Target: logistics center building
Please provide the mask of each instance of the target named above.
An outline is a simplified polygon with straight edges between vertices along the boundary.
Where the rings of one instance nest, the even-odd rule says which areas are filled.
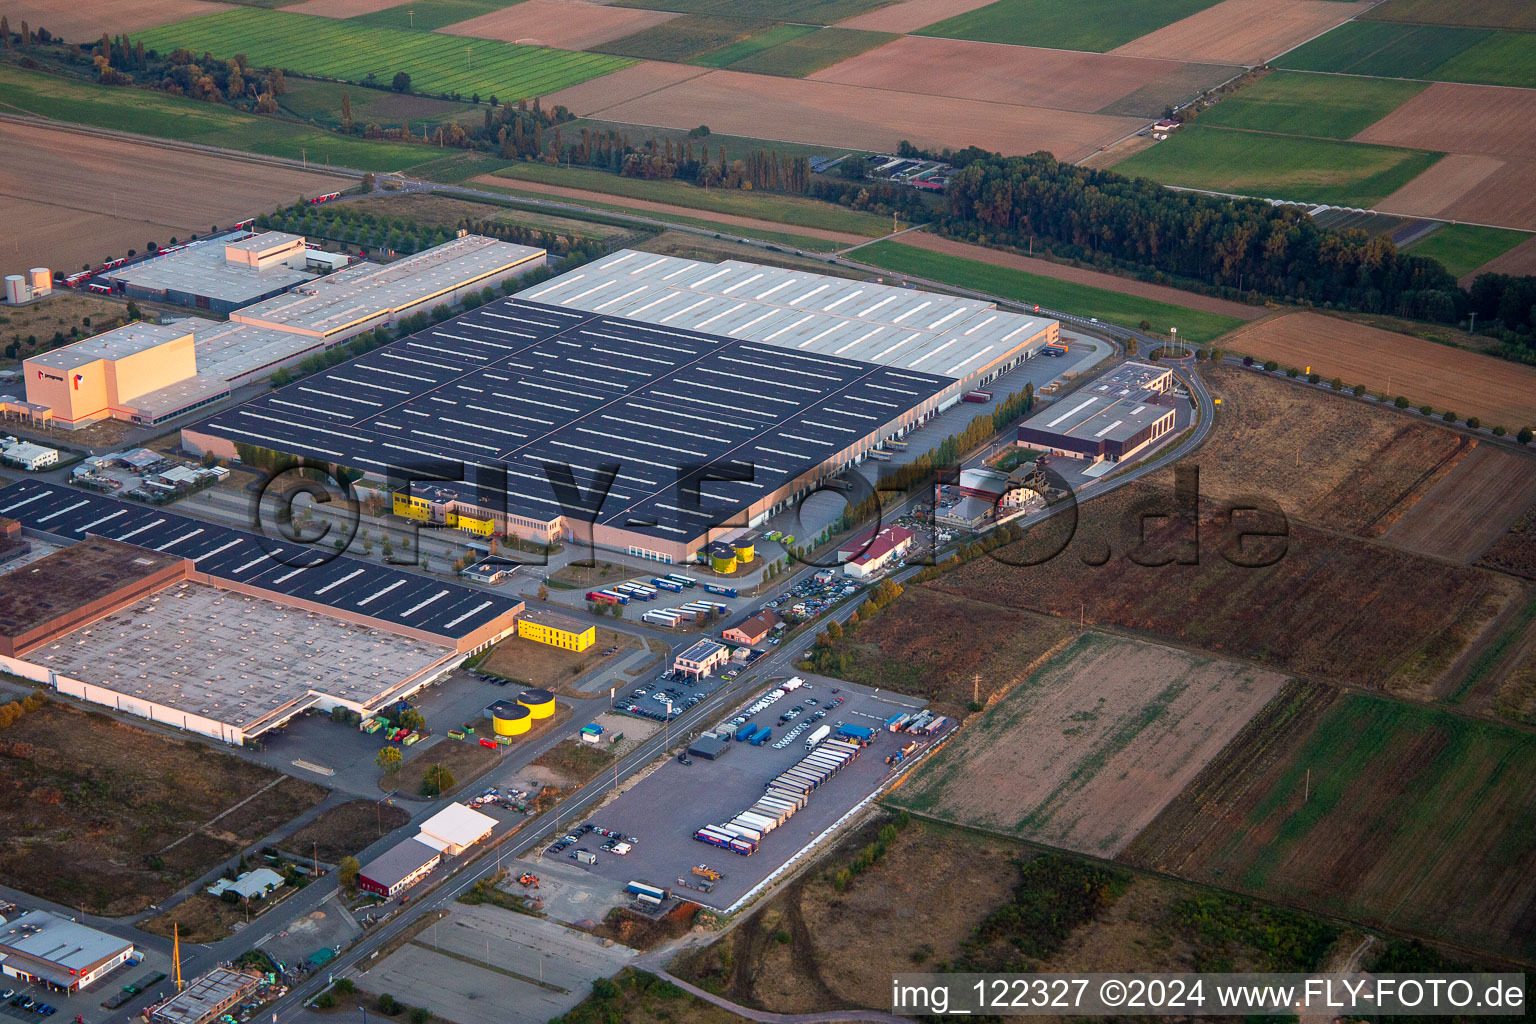
[[[667,563],[689,561],[721,529],[754,526],[894,436],[899,437],[1059,337],[1057,322],[1004,312],[986,303],[735,262],[717,265],[624,251],[381,348],[182,431],[185,447],[234,459],[241,443],[342,465],[391,482],[403,496],[397,504],[419,518],[489,521],[494,532],[544,543],[582,541]]]
[[[1086,459],[1091,462],[1116,461],[1127,459],[1172,431],[1176,423],[1176,407],[1169,397],[1173,384],[1172,370],[1143,363],[1126,362],[1025,420],[1017,429],[1017,443],[1054,454]]]

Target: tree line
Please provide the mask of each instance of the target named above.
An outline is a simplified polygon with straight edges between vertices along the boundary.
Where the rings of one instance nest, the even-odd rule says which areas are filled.
[[[1474,312],[1522,357],[1536,358],[1536,279],[1483,274],[1468,291],[1436,260],[1401,252],[1389,239],[1357,230],[1335,231],[1319,226],[1305,210],[1260,201],[1172,191],[1155,182],[1059,162],[1047,152],[1015,157],[973,155],[951,176],[941,230],[955,238],[1006,246],[1042,244],[1056,255],[1149,275],[1160,282],[1190,286],[1250,303],[1270,299],[1453,324]]]

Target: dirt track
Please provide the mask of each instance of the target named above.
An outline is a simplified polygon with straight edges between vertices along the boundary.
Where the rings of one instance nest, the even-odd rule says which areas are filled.
[[[924,231],[914,231],[901,236],[904,243],[951,255],[990,263],[1051,278],[1105,289],[1150,300],[1180,305],[1205,312],[1251,320],[1266,314],[1266,309],[1086,269],[1063,265],[944,238]]]
[[[870,241],[868,237],[847,233],[785,224],[773,221],[732,215],[615,195],[492,175],[480,175],[471,180],[475,183],[561,197],[586,202],[595,202],[621,206],[640,212],[659,213],[704,220],[751,229],[802,235],[852,245]]]

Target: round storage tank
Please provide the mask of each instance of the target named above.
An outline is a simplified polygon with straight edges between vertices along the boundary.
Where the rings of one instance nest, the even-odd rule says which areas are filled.
[[[538,720],[552,717],[555,711],[555,701],[554,694],[547,690],[539,689],[533,689],[521,693],[518,698],[518,704],[528,709],[533,719]]]
[[[734,542],[734,551],[736,559],[742,563],[751,563],[755,556],[755,538],[740,538]]]
[[[737,567],[737,556],[736,549],[730,544],[719,542],[710,545],[709,552],[711,567],[716,573],[729,574],[735,571]]]
[[[48,268],[32,268],[29,272],[31,286],[35,294],[47,294],[51,292],[53,282],[52,271]]]
[[[493,718],[493,730],[497,736],[515,736],[527,733],[531,727],[533,715],[527,707],[519,704],[496,709]]]
[[[31,297],[31,289],[25,278],[20,275],[7,275],[4,280],[6,302],[13,305],[17,305],[29,301]]]

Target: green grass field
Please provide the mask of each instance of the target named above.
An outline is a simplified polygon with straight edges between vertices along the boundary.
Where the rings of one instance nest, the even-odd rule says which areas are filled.
[[[414,0],[410,2],[346,19],[351,23],[379,27],[431,31],[486,14],[511,4],[497,0]]]
[[[495,173],[512,181],[524,180],[685,207],[706,212],[756,218],[793,226],[807,227],[878,237],[890,231],[890,223],[886,218],[807,198],[730,189],[703,189],[677,181],[653,181],[582,168],[556,168],[543,164],[517,163]],[[728,227],[727,233],[742,233]]]
[[[1536,950],[1536,936],[1528,928],[1536,885],[1536,850],[1531,823],[1536,817],[1536,791],[1527,782],[1536,771],[1536,737],[1516,729],[1464,719],[1436,709],[1350,693],[1335,701],[1310,732],[1298,738],[1287,759],[1249,783],[1259,787],[1241,828],[1194,869],[1195,878],[1301,902],[1358,920],[1446,936],[1509,955],[1530,957]]]
[[[164,52],[180,47],[228,58],[243,53],[255,66],[276,66],[302,74],[389,86],[398,71],[410,73],[414,92],[492,96],[508,102],[541,95],[629,66],[630,60],[601,54],[577,53],[491,41],[474,41],[447,35],[382,28],[302,14],[246,8],[202,16],[150,30],[136,37],[147,47]]]
[[[1536,7],[1527,0],[1478,0],[1474,4],[1463,0],[1387,0],[1359,16],[1364,19],[1422,24],[1500,28],[1536,32]]]
[[[1381,22],[1351,21],[1276,59],[1274,65],[1285,69],[1402,78],[1433,78],[1434,69],[1491,35],[1489,30],[1412,25]]]
[[[1199,124],[1319,138],[1349,139],[1427,88],[1428,83],[1279,71],[1236,93],[1202,115]]]
[[[755,54],[778,46],[800,37],[818,31],[814,25],[779,25],[696,56],[690,63],[711,68],[722,68]]]
[[[342,137],[306,125],[242,112],[227,107],[140,89],[104,87],[0,64],[0,105],[11,110],[35,114],[68,122],[295,159],[305,156],[311,161],[374,171],[404,170],[432,159],[437,151],[426,147]]]
[[[1452,274],[1459,277],[1474,270],[1532,237],[1530,233],[1521,231],[1461,224],[1448,224],[1406,247],[1413,255],[1436,259]]]
[[[1433,164],[1444,154],[1358,143],[1231,130],[1198,124],[1183,128],[1171,138],[1114,166],[1117,173],[1147,177],[1168,184],[1267,198],[1369,208]]]
[[[784,22],[819,24],[832,24],[868,10],[885,5],[891,0],[618,0],[615,6],[679,12],[686,14],[716,15]]]
[[[341,123],[341,107],[343,94],[350,96],[353,121],[358,124],[375,123],[388,126],[409,123],[415,133],[425,124],[434,126],[452,121],[480,121],[483,108],[468,103],[447,101],[348,84],[295,77],[287,79],[287,91],[279,100],[280,107],[295,116],[316,121],[326,127],[334,128]]]
[[[898,38],[897,34],[835,28],[825,28],[799,36],[777,46],[759,51],[730,65],[731,70],[791,77],[804,77],[858,54]]]
[[[1181,337],[1195,344],[1206,344],[1243,323],[1237,319],[1011,269],[979,261],[946,255],[893,241],[881,241],[862,247],[850,254],[850,258],[883,269],[1042,306],[1134,328],[1144,319],[1150,321],[1152,334],[1167,334],[1169,327],[1177,327]]]
[[[1441,81],[1536,88],[1536,33],[1500,31],[1465,50],[1437,68],[1432,77]]]
[[[992,4],[924,27],[915,34],[1043,47],[1104,52],[1214,5],[1217,0],[1165,0],[1155,3],[1138,0],[1080,0],[1069,4],[1054,0],[998,0]]]
[[[707,15],[686,15],[593,47],[594,51],[652,60],[683,62],[738,43],[747,43],[756,34],[772,30],[772,23],[767,21]]]

